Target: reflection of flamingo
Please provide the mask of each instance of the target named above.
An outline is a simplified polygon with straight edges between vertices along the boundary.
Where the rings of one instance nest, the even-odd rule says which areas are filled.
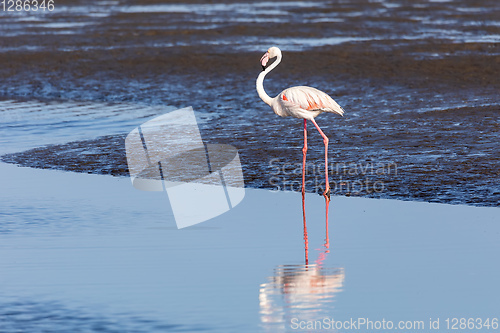
[[[268,282],[260,285],[259,298],[260,309],[262,326],[269,332],[287,331],[284,324],[299,316],[303,320],[315,321],[325,317],[330,310],[336,294],[342,291],[345,275],[343,268],[330,268],[324,267],[323,263],[329,251],[328,214],[329,198],[326,198],[326,235],[324,247],[313,264],[308,264],[308,240],[305,216],[305,199],[303,194],[304,243],[305,249],[305,265],[281,265],[276,268],[272,277],[268,277]]]
[[[330,198],[325,196],[325,214],[326,214],[325,218],[326,224],[325,222],[326,227],[325,234],[325,242],[324,246],[325,250],[319,254],[318,258],[316,261],[317,264],[321,266],[322,261],[326,258],[326,254],[329,253],[329,206]],[[307,266],[309,262],[308,258],[309,250],[309,246],[307,228],[306,220],[305,201],[305,194],[306,193],[302,192],[302,201],[303,223],[304,244],[305,256],[305,263]]]
[[[259,294],[259,303],[262,326],[266,332],[279,332],[288,331],[285,326],[293,318],[299,317],[303,320],[315,321],[326,317],[331,311],[336,295],[343,290],[345,275],[344,268],[327,268],[314,264],[312,265],[281,265],[275,268],[272,276],[268,277],[266,282],[260,285]]]
[[[327,112],[336,113],[342,116],[344,111],[332,98],[325,93],[312,87],[302,86],[293,87],[283,90],[280,94],[273,98],[269,97],[266,93],[263,87],[263,81],[265,76],[281,62],[282,57],[280,48],[272,47],[262,56],[261,61],[263,71],[259,75],[256,82],[257,91],[262,100],[270,106],[276,114],[282,117],[291,116],[297,118],[304,119],[304,138],[303,159],[302,182],[302,192],[305,192],[305,166],[307,147],[307,120],[311,120],[314,125],[322,136],[325,147],[325,190],[323,194],[326,197],[330,195],[330,190],[328,176],[328,160],[327,155],[329,139],[315,122],[314,118],[323,112]],[[266,68],[267,62],[274,57],[278,57],[276,61]]]
[[[284,325],[292,319],[299,316],[303,320],[317,320],[324,317],[329,311],[336,294],[342,291],[345,275],[343,268],[330,268],[324,267],[323,263],[329,251],[328,212],[330,198],[326,197],[325,203],[326,213],[326,231],[324,249],[320,251],[313,265],[308,263],[309,246],[306,224],[305,201],[305,195],[303,191],[302,199],[304,234],[305,265],[281,265],[276,268],[272,277],[268,277],[268,282],[260,285],[259,300],[262,326],[269,332],[287,331]]]

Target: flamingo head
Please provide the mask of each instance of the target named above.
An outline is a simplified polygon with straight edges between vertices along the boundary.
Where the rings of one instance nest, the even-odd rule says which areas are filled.
[[[268,49],[268,50],[262,57],[260,61],[261,61],[261,63],[263,70],[265,70],[267,66],[267,64],[269,60],[278,56],[281,56],[281,50],[277,47],[272,47]]]

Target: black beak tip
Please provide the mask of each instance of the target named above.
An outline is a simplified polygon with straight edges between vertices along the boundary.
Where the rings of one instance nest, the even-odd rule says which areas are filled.
[[[262,64],[262,71],[265,71],[266,67],[267,66],[263,66]]]

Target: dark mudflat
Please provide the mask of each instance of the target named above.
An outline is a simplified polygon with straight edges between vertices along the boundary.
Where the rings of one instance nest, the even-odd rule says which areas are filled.
[[[499,11],[496,1],[476,1],[472,8],[467,1],[442,2],[404,1],[392,7],[382,2],[360,1],[355,3],[321,2],[305,6],[287,3],[232,3],[227,6],[191,3],[173,7],[167,2],[142,2],[130,0],[98,5],[91,2],[68,2],[55,13],[41,17],[36,21],[24,21],[4,13],[1,19],[10,28],[0,39],[0,93],[5,99],[76,100],[141,103],[151,105],[193,106],[196,111],[218,115],[200,128],[206,143],[231,144],[239,149],[247,186],[272,189],[299,190],[302,137],[302,120],[278,118],[256,95],[254,81],[260,70],[259,57],[274,43],[283,49],[283,63],[266,79],[265,88],[273,97],[284,88],[295,85],[310,85],[329,93],[347,111],[344,118],[329,114],[320,115],[316,120],[330,138],[330,153],[332,194],[363,195],[435,202],[498,206],[500,201],[500,108],[498,94],[500,87],[500,40]],[[125,133],[58,145],[46,146],[4,156],[3,161],[34,167],[127,176],[124,148]],[[319,136],[310,125],[308,191],[323,192],[323,144]],[[160,9],[145,12],[154,5]]]

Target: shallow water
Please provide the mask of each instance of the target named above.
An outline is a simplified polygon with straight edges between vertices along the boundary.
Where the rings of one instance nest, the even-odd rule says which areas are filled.
[[[323,198],[310,194],[306,196],[308,243],[308,266],[305,257],[300,194],[247,189],[245,200],[231,211],[208,222],[183,230],[176,229],[165,193],[135,191],[128,179],[19,168],[1,163],[3,180],[0,239],[1,324],[4,332],[28,331],[33,332],[70,330],[160,332],[166,331],[261,332],[295,331],[292,325],[296,321],[333,319],[368,318],[372,320],[423,321],[428,325],[429,318],[445,318],[457,316],[492,318],[496,316],[500,270],[493,263],[499,251],[500,223],[498,209],[358,198],[334,197],[330,205],[329,244],[325,246],[325,203]]]

